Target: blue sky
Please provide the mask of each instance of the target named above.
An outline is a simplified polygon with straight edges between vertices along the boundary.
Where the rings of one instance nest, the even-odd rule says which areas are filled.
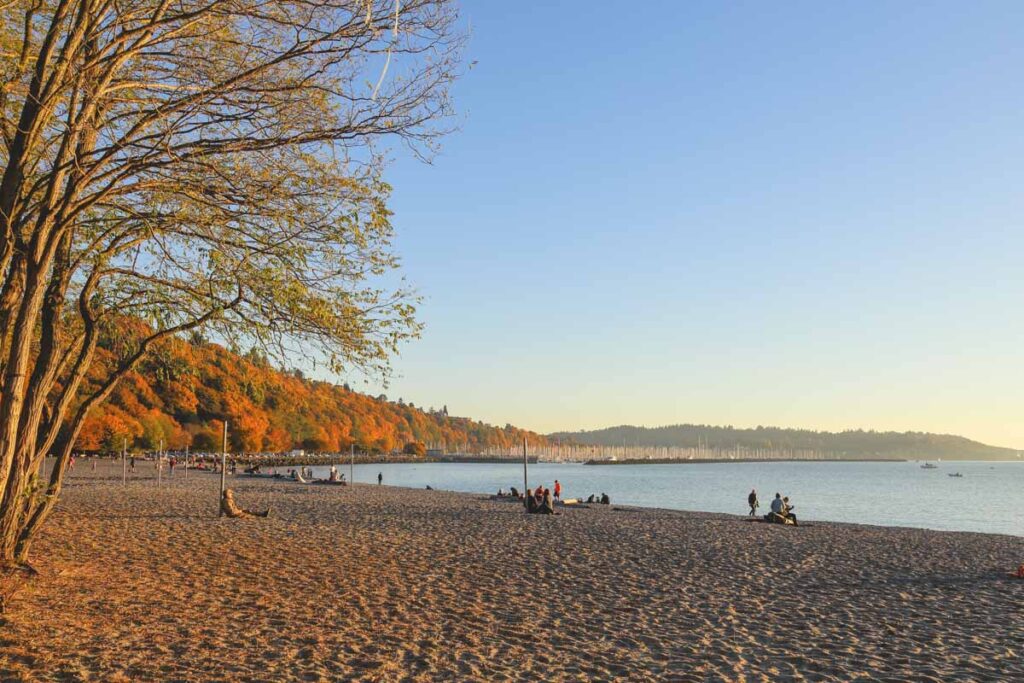
[[[389,173],[403,273],[423,296],[424,336],[396,357],[389,396],[500,424],[508,422],[540,431],[684,422],[840,429],[854,427],[959,433],[991,443],[1024,448],[1024,324],[1019,313],[1024,299],[1024,80],[1024,2],[695,2],[599,3],[578,1],[543,3],[464,2],[463,17],[472,30],[466,60],[478,62],[455,87],[462,123],[430,166],[396,148]]]

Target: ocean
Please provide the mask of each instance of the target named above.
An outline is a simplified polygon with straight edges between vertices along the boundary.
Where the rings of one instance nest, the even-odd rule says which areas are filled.
[[[584,498],[591,494],[608,493],[613,504],[745,515],[748,510],[745,499],[752,488],[758,491],[763,515],[777,491],[789,497],[799,519],[1005,534],[1024,536],[1024,462],[940,462],[937,469],[922,469],[921,463],[912,462],[789,462],[590,466],[572,463],[541,463],[529,465],[529,486],[552,486],[555,479],[561,480],[564,498]],[[376,483],[377,474],[382,472],[385,485],[491,494],[513,486],[523,489],[522,464],[469,464],[427,463],[407,464],[355,465],[355,482]],[[327,467],[313,467],[316,477],[326,477]],[[339,464],[339,470],[349,477],[348,464]],[[947,476],[959,472],[963,477]]]

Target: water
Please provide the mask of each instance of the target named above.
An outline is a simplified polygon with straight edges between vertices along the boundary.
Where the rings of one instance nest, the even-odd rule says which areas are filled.
[[[563,485],[563,497],[580,497],[607,492],[614,504],[686,510],[747,514],[746,498],[752,487],[758,490],[763,514],[777,491],[789,496],[800,520],[824,520],[881,525],[1024,535],[1024,462],[942,462],[938,469],[924,470],[915,462],[880,463],[798,462],[769,463],[589,466],[567,463],[542,463],[530,465],[530,487],[540,484],[550,487],[557,478]],[[355,481],[376,483],[377,472],[383,473],[385,485],[483,493],[523,486],[522,464],[422,464],[355,465]],[[327,467],[313,467],[316,477],[326,477]],[[348,465],[340,465],[339,469],[348,477]],[[963,473],[963,478],[948,477],[953,472]]]

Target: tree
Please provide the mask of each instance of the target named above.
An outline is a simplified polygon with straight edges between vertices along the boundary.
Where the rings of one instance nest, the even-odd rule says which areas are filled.
[[[410,442],[406,443],[403,449],[404,454],[422,457],[426,455],[426,446],[421,442]]]
[[[25,562],[32,539],[57,501],[70,454],[86,418],[147,355],[177,335],[199,334],[259,348],[277,360],[296,355],[326,358],[332,368],[351,367],[383,373],[398,344],[418,334],[412,294],[375,284],[397,264],[390,250],[391,229],[378,140],[393,136],[428,154],[450,115],[448,92],[460,50],[453,0],[128,0],[0,0],[0,441],[0,565],[9,568]],[[57,457],[49,480],[36,486],[34,476],[47,453]],[[96,353],[101,339],[109,353]]]

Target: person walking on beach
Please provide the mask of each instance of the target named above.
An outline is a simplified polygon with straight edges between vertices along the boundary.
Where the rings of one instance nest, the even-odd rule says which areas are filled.
[[[749,516],[755,516],[757,507],[759,506],[759,502],[757,496],[756,489],[752,489],[752,490],[748,496],[748,502],[750,509]]]
[[[383,477],[382,472],[379,472],[378,475],[378,485],[382,485]]]
[[[561,492],[562,488],[560,482],[556,479],[554,482],[554,486],[553,497],[556,501],[561,499]]]

